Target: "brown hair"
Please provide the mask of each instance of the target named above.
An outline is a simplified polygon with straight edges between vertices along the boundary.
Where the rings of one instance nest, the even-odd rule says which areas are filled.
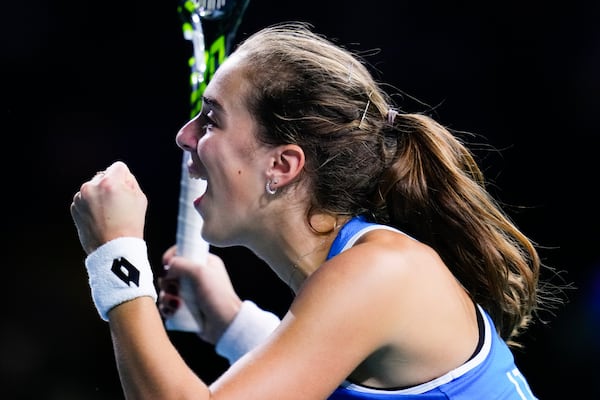
[[[366,215],[376,222],[392,225],[433,247],[476,302],[490,313],[502,337],[511,345],[517,345],[516,336],[529,325],[533,313],[541,304],[542,295],[539,284],[541,262],[533,244],[511,221],[486,190],[483,176],[470,151],[454,134],[427,115],[398,111],[380,85],[376,82],[359,56],[312,32],[309,26],[299,23],[287,23],[266,28],[246,39],[234,52],[242,60],[243,72],[251,87],[245,99],[259,126],[258,139],[269,145],[292,143],[300,145],[305,152],[306,166],[302,178],[310,184],[311,202],[309,212],[317,210],[337,215]]]

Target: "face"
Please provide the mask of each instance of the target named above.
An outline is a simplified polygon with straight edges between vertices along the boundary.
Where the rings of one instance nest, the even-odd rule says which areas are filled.
[[[203,219],[202,235],[206,241],[218,246],[245,245],[252,236],[258,223],[263,219],[263,208],[268,170],[270,163],[270,148],[258,143],[255,137],[256,123],[242,101],[249,86],[240,73],[240,61],[234,57],[230,57],[218,70],[203,93],[204,100],[201,113],[181,129],[176,138],[177,144],[183,149],[191,153],[191,161],[189,167],[190,176],[205,179],[207,184],[206,192],[193,203]]]

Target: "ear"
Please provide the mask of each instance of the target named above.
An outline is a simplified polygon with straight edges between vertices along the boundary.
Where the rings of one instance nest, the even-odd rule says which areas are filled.
[[[267,172],[267,176],[274,181],[273,188],[285,186],[296,179],[301,172],[305,164],[305,156],[301,147],[293,144],[279,146],[273,149],[273,153],[272,164]]]

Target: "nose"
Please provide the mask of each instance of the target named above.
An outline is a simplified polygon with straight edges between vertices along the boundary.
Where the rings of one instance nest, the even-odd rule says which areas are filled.
[[[176,136],[176,143],[179,147],[185,151],[192,152],[196,150],[198,142],[201,136],[200,131],[198,128],[198,117],[195,117],[184,125],[179,131]]]

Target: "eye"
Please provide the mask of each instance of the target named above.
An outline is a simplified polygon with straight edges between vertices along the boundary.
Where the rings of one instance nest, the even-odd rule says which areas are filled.
[[[204,123],[202,126],[202,131],[206,131],[213,128],[218,127],[215,121],[211,116],[212,112],[213,111],[209,111],[209,112],[203,115],[202,119]]]

